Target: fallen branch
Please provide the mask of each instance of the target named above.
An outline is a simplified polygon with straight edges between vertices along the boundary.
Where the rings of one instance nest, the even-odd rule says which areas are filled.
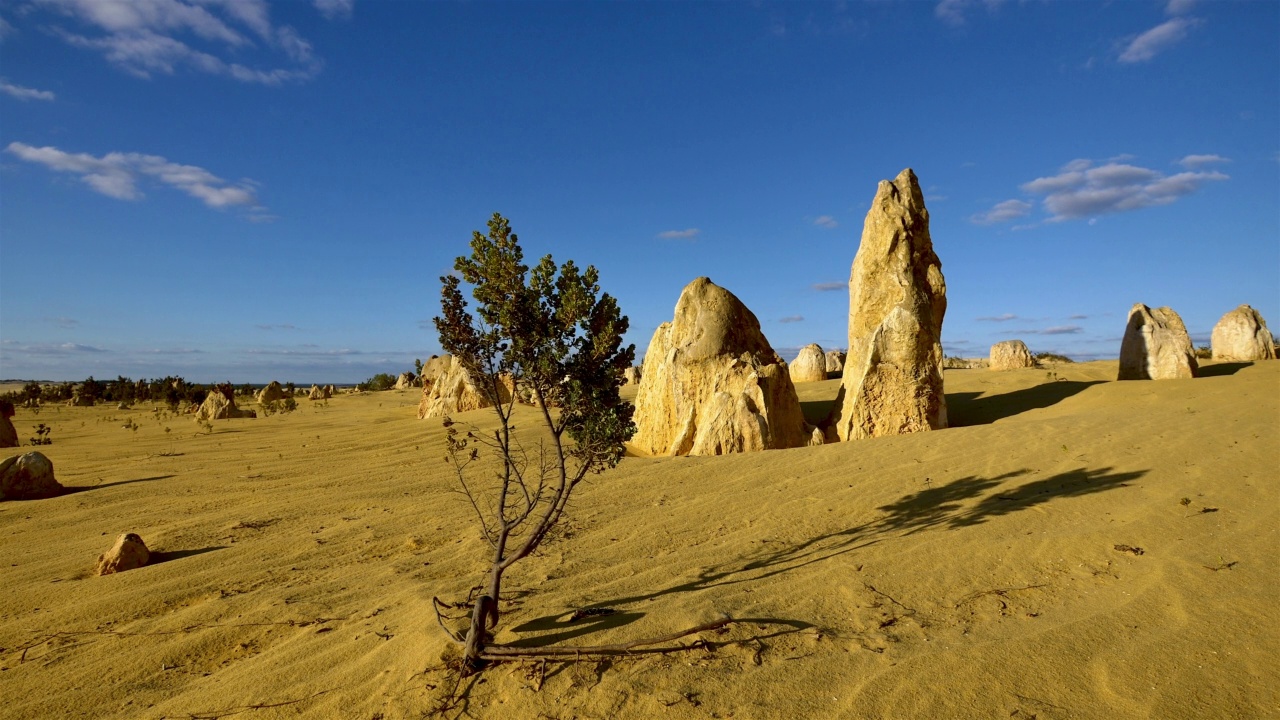
[[[670,642],[691,635],[706,631],[722,628],[738,621],[728,617],[671,634],[611,645],[593,646],[518,647],[490,645],[483,648],[480,653],[480,657],[487,660],[501,660],[511,658],[531,658],[550,659],[568,657],[611,655],[628,655],[633,648]],[[668,651],[675,651],[688,649],[682,646]]]
[[[1001,588],[983,591],[971,594],[962,599],[953,606],[956,610],[966,603],[985,596],[991,595],[995,595],[1006,598],[1008,593],[1018,591],[1040,588],[1046,587],[1046,584],[1034,584],[1029,586],[1006,588]]]

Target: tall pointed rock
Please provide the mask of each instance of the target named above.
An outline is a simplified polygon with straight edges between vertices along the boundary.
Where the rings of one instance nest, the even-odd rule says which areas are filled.
[[[865,221],[861,242],[852,266],[850,281],[849,346],[843,372],[842,385],[827,423],[828,440],[845,440],[894,435],[947,427],[947,417],[943,388],[941,330],[946,307],[945,282],[929,233],[929,217],[918,181],[911,168],[903,170],[892,182],[881,181]]]

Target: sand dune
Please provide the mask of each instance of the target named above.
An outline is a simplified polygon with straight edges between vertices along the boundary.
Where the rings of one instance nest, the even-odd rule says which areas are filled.
[[[629,458],[579,491],[565,535],[510,571],[499,642],[604,644],[668,632],[728,614],[745,621],[687,651],[577,664],[512,663],[487,670],[451,714],[508,718],[949,718],[1243,718],[1280,716],[1280,573],[1276,561],[1280,523],[1280,362],[1210,364],[1198,380],[1115,383],[1115,361],[1003,372],[960,370],[946,373],[951,430],[722,458]],[[483,578],[485,548],[446,464],[439,420],[416,421],[417,393],[390,391],[309,403],[293,414],[220,422],[206,435],[187,417],[159,418],[147,407],[19,409],[15,424],[24,439],[37,421],[52,425],[53,445],[43,448],[71,493],[50,500],[0,503],[0,685],[5,718],[175,718],[191,716],[421,718],[454,689],[440,661],[447,644],[430,608],[432,595],[458,601]],[[138,532],[163,562],[116,576],[89,577],[95,559],[124,531]],[[798,385],[806,416],[824,417],[839,380]],[[618,613],[570,623],[571,611],[606,606]],[[487,424],[484,409],[459,418]]]

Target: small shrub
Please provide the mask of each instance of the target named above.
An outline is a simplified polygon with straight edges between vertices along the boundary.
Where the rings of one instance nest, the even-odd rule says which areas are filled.
[[[1033,353],[1033,356],[1037,363],[1047,362],[1068,363],[1075,363],[1072,359],[1066,356],[1060,354],[1049,352]]]
[[[1212,359],[1212,352],[1210,346],[1200,346],[1195,348],[1194,352],[1194,356],[1199,359]]]
[[[52,441],[50,437],[51,428],[43,423],[39,423],[35,428],[35,436],[30,439],[30,444],[34,446],[43,445],[51,445]]]

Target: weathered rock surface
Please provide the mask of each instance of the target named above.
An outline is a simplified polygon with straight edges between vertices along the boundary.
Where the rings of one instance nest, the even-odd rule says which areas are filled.
[[[287,397],[287,393],[278,381],[273,380],[260,391],[256,397],[257,402],[263,405],[283,399]]]
[[[771,348],[754,314],[733,294],[702,276],[684,288],[677,304],[673,321],[659,326],[652,339],[642,367],[634,417],[637,431],[630,444],[636,451],[651,455],[711,455],[803,446],[815,442],[814,429],[806,427],[786,364]]]
[[[934,251],[929,231],[929,217],[916,176],[908,167],[891,182],[881,181],[865,221],[860,244],[852,266],[850,282],[849,343],[841,387],[827,424],[828,440],[845,440],[901,434],[947,427],[947,414],[943,389],[941,333],[946,306],[946,289],[939,259]]]
[[[333,385],[328,385],[323,387],[313,384],[308,393],[308,399],[315,401],[331,399],[333,394]]]
[[[134,569],[145,566],[150,561],[150,552],[140,536],[134,533],[125,533],[120,535],[111,549],[99,556],[95,572],[98,577]]]
[[[1271,334],[1260,313],[1249,305],[1244,304],[1224,315],[1214,327],[1211,335],[1212,359],[1217,360],[1242,361],[1252,361],[1276,359],[1276,348]]]
[[[204,401],[195,412],[195,421],[200,422],[206,420],[215,420],[237,418],[256,418],[256,412],[249,410],[243,410],[236,407],[234,400],[234,388],[228,384],[220,384],[210,391]]]
[[[827,373],[838,373],[843,371],[846,357],[846,353],[839,350],[830,350],[826,352],[825,360]]]
[[[430,383],[433,382],[450,367],[452,360],[452,355],[438,356],[433,354],[423,366],[419,380],[424,388]]]
[[[816,344],[810,344],[803,347],[795,359],[788,366],[790,377],[793,383],[823,381],[827,380],[826,355],[820,346]]]
[[[92,397],[82,394],[78,389],[73,392],[71,399],[67,403],[68,406],[75,407],[91,407],[95,405],[95,401]]]
[[[20,443],[15,427],[10,419],[17,413],[12,402],[7,400],[0,400],[0,448],[18,447]]]
[[[409,389],[418,385],[417,380],[417,376],[411,372],[400,373],[393,388],[399,390]]]
[[[42,453],[34,451],[0,461],[0,500],[47,498],[61,494],[63,488],[55,478],[52,463]]]
[[[448,360],[444,367],[431,383],[424,383],[423,393],[418,412],[419,419],[444,416],[493,406],[463,365],[451,355],[445,355]],[[511,397],[509,384],[503,383],[498,386],[499,401],[508,402]]]
[[[988,367],[992,370],[1005,370],[1035,367],[1035,359],[1023,341],[1019,340],[1009,340],[994,344],[991,348]]]
[[[1127,327],[1121,344],[1118,380],[1194,378],[1198,373],[1198,365],[1192,344],[1183,322],[1178,314],[1169,307],[1150,308],[1140,302],[1131,307]]]
[[[638,384],[642,376],[642,368],[635,365],[624,370],[624,378],[625,384]]]

